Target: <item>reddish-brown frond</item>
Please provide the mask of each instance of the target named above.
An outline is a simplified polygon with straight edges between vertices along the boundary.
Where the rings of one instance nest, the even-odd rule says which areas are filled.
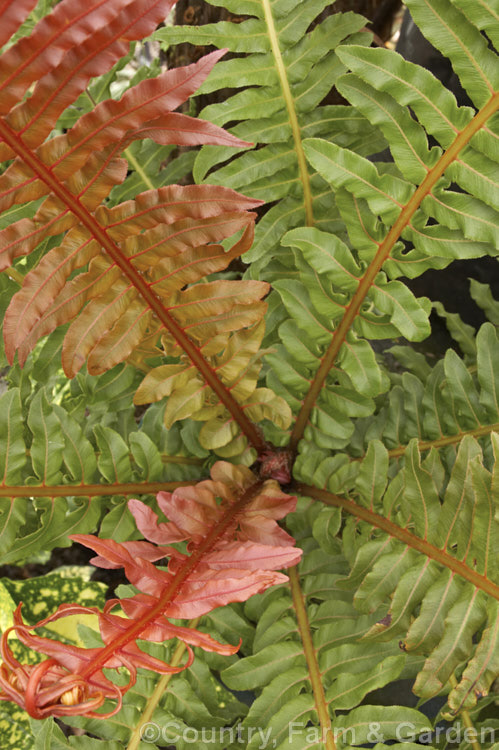
[[[205,442],[216,448],[229,444],[241,430],[260,452],[267,446],[254,422],[270,416],[286,427],[291,416],[283,400],[270,398],[265,409],[256,409],[254,375],[241,390],[232,385],[256,370],[254,362],[240,360],[241,369],[226,376],[220,362],[236,331],[255,331],[264,314],[267,283],[250,281],[204,281],[207,276],[226,268],[231,260],[247,251],[252,243],[254,215],[246,211],[261,204],[224,188],[204,186],[170,187],[148,192],[112,209],[104,204],[112,188],[125,180],[129,163],[121,155],[135,139],[152,138],[157,144],[245,146],[249,145],[212,124],[173,111],[200,87],[223,51],[215,51],[193,64],[140,82],[117,100],[102,101],[77,121],[67,132],[51,137],[61,114],[79,97],[92,77],[105,73],[128,49],[128,42],[151,34],[173,4],[173,0],[91,0],[85,4],[64,0],[26,36],[6,50],[0,58],[0,158],[13,160],[0,177],[0,210],[28,204],[28,215],[0,230],[0,271],[36,249],[41,242],[63,234],[58,246],[48,251],[26,276],[23,287],[13,299],[4,320],[5,351],[11,363],[17,352],[21,366],[39,339],[64,323],[71,323],[63,346],[63,368],[72,377],[85,363],[92,374],[100,374],[128,358],[146,370],[148,357],[181,356],[183,377],[176,382],[175,396],[184,400],[183,415],[206,420],[207,408],[214,419],[230,424],[204,426]],[[10,30],[30,12],[31,3],[4,3],[5,22]],[[248,401],[248,417],[240,400],[244,391]],[[230,450],[234,452],[244,446],[239,439]]]
[[[271,586],[288,580],[277,569],[297,564],[302,550],[294,548],[294,541],[275,521],[295,508],[296,498],[284,494],[274,480],[260,480],[246,467],[219,462],[213,466],[210,479],[191,487],[180,487],[172,493],[161,492],[158,496],[159,507],[169,520],[164,522],[147,506],[138,500],[130,500],[129,507],[147,541],[118,542],[89,535],[75,535],[71,538],[98,552],[93,563],[106,568],[121,568],[140,593],[131,597],[107,602],[103,611],[74,604],[62,604],[55,613],[30,628],[23,622],[19,606],[14,617],[14,625],[2,635],[1,651],[4,664],[0,669],[0,700],[13,700],[36,718],[74,714],[94,716],[107,697],[117,702],[111,714],[120,708],[122,695],[135,683],[137,668],[146,668],[159,673],[177,672],[186,667],[173,667],[145,653],[136,640],[162,641],[177,637],[187,645],[191,663],[193,646],[226,655],[235,653],[241,644],[221,644],[203,632],[173,624],[167,618],[190,619],[232,602],[241,602]],[[101,648],[84,649],[39,636],[30,631],[73,614],[97,614],[103,644]],[[21,665],[10,650],[8,635],[12,632],[28,647],[48,657],[40,666]],[[128,683],[118,688],[102,670],[125,668],[129,675]],[[170,544],[190,539],[186,554]],[[169,556],[168,568],[157,568],[153,561]],[[126,616],[113,616],[112,611],[118,604]]]
[[[0,4],[0,15],[2,22],[0,29],[0,46],[4,45],[18,28],[26,19],[31,11],[35,8],[38,0],[3,0]]]
[[[30,36],[24,37],[4,53],[0,61],[0,85],[1,99],[0,112],[12,128],[31,149],[40,145],[53,128],[59,116],[83,91],[91,77],[105,73],[128,51],[128,42],[141,39],[150,34],[165,17],[175,0],[93,0],[84,4],[66,1],[55,6],[54,11],[39,22]],[[12,158],[13,149],[3,144],[0,148],[0,160]],[[23,97],[34,83],[33,94],[23,101]],[[10,6],[17,4],[18,0],[13,0]]]

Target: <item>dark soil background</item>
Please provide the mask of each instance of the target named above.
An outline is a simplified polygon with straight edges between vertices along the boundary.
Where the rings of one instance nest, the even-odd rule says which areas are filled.
[[[47,563],[28,563],[22,566],[8,565],[0,566],[0,578],[8,578],[12,580],[24,580],[45,575],[62,566],[86,566],[91,565],[90,559],[95,556],[94,552],[78,544],[74,544],[69,548],[58,548],[52,551],[51,557]],[[116,587],[121,584],[129,584],[128,580],[121,569],[117,570],[99,568],[95,567],[90,580],[106,583],[108,587],[106,599],[113,598]]]

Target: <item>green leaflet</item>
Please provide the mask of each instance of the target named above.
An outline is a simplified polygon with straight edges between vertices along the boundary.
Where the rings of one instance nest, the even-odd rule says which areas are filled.
[[[105,414],[106,400],[119,406],[126,401],[129,391],[131,368],[120,367],[102,376],[81,378],[84,385],[91,384],[86,408],[90,419],[79,421],[80,397],[76,383],[73,392],[59,395],[57,375],[52,388],[36,390],[23,415],[18,387],[10,389],[0,397],[0,471],[4,479],[0,501],[0,564],[20,563],[42,551],[69,546],[68,534],[94,532],[102,519],[102,535],[124,540],[135,529],[122,494],[107,502],[108,512],[102,517],[105,506],[95,487],[86,495],[73,496],[71,485],[137,481],[158,482],[186,478],[199,472],[199,461],[186,453],[178,430],[168,434],[162,423],[162,417],[153,406],[139,431],[135,422],[126,442],[116,429],[96,423],[98,415]],[[119,413],[107,421],[119,428],[127,423],[120,421]],[[50,485],[59,485],[58,495],[51,496]],[[40,484],[46,482],[46,490],[40,496]],[[37,495],[30,499],[30,486]],[[87,434],[88,424],[96,426]],[[64,485],[68,485],[66,493],[62,495]],[[54,397],[62,403],[53,403]]]
[[[32,746],[33,750],[77,750],[81,749],[90,750],[104,750],[104,748],[111,750],[121,750],[121,746],[118,742],[112,741],[102,741],[85,737],[66,737],[59,726],[55,723],[54,719],[50,718],[42,722],[31,720],[31,730],[33,734],[35,744]]]
[[[403,655],[392,656],[385,659],[380,663],[378,653],[377,664],[368,671],[357,674],[344,674],[339,677],[333,687],[326,691],[326,699],[331,701],[338,710],[356,707],[368,692],[383,687],[398,678],[404,666],[405,660]]]
[[[497,609],[497,602],[491,600],[487,605],[487,620],[489,624],[484,631],[482,638],[473,657],[469,663],[464,673],[460,684],[449,701],[450,706],[453,711],[459,710],[463,704],[466,708],[471,702],[469,696],[471,684],[475,693],[482,695],[487,694],[489,682],[498,671],[497,656],[498,652],[497,643],[497,635],[499,619]],[[489,658],[489,654],[493,654],[492,659]]]
[[[306,137],[322,135],[363,153],[366,148],[366,127],[380,151],[384,143],[361,114],[341,105],[317,107],[345,69],[334,52],[353,38],[359,44],[368,43],[367,35],[357,33],[364,25],[364,19],[352,13],[337,14],[324,20],[307,33],[303,33],[328,3],[323,0],[308,0],[304,2],[259,0],[248,5],[249,18],[236,25],[224,22],[199,26],[169,27],[157,31],[154,37],[169,45],[188,41],[200,45],[212,44],[247,56],[219,63],[201,89],[205,93],[225,88],[249,87],[234,94],[221,103],[210,105],[201,112],[201,117],[220,125],[238,122],[230,131],[260,148],[240,154],[233,147],[203,146],[196,159],[193,173],[196,180],[229,186],[270,202],[279,200],[257,227],[254,247],[245,255],[248,261],[258,261],[258,267],[268,266],[270,259],[279,252],[279,239],[286,230],[307,222],[331,229],[331,192],[323,180],[306,169],[301,141]],[[220,167],[230,157],[230,163]],[[256,278],[256,265],[252,275]]]
[[[63,460],[62,451],[64,444],[61,428],[57,419],[51,410],[44,391],[40,390],[36,394],[31,403],[28,418],[28,425],[32,432],[33,437],[30,450],[32,465],[37,478],[43,484],[57,484],[61,478],[60,470]]]
[[[0,474],[2,478],[2,483],[6,484],[20,482],[21,470],[25,464],[26,458],[26,449],[23,438],[23,430],[21,416],[21,403],[18,389],[11,389],[3,394],[0,398],[0,432],[4,437],[0,443]]]
[[[63,452],[63,460],[70,473],[72,480],[91,483],[94,478],[97,467],[97,463],[94,450],[89,440],[85,437],[81,428],[77,421],[71,416],[60,406],[54,404],[54,411],[59,421],[63,436],[64,443]]]
[[[435,76],[425,69],[405,60],[399,55],[394,54],[388,50],[365,48],[350,46],[339,52],[341,58],[347,66],[367,83],[378,90],[385,92],[400,104],[410,106],[426,130],[438,140],[445,149],[450,145],[457,129],[461,129],[471,120],[473,113],[471,109],[466,107],[459,108],[454,97]]]
[[[351,196],[350,202],[340,194],[338,203],[352,240],[358,248],[364,234],[364,245],[374,248],[372,240],[390,242],[382,259],[384,271],[392,278],[404,272],[413,277],[431,265],[447,264],[449,257],[469,257],[496,252],[497,198],[493,137],[482,130],[474,132],[470,108],[457,108],[453,98],[440,83],[429,74],[387,50],[349,46],[338,50],[339,58],[356,73],[343,76],[338,83],[341,92],[387,137],[394,161],[403,180],[394,175],[377,172],[375,165],[347,149],[316,139],[304,141],[304,149],[310,162],[334,188],[348,191]],[[494,84],[491,65],[491,53],[481,35],[446,1],[431,8],[424,3],[415,3],[417,17],[431,29],[430,36],[440,27],[446,35],[454,23],[463,23],[464,37],[452,43],[450,57],[464,71],[464,58],[484,85],[488,85],[488,98]],[[445,170],[440,168],[443,151],[434,146],[430,151],[425,131],[437,138],[443,149],[449,147],[460,130],[470,133],[461,149],[459,161],[450,160]],[[402,252],[387,233],[403,210],[408,216],[398,230],[399,236],[414,243],[414,250]],[[402,320],[408,304],[402,302],[401,288],[392,296],[400,302],[398,329],[411,339],[417,327],[413,313],[412,329]],[[415,194],[412,200],[413,186],[430,179],[432,170],[436,173],[433,191],[422,200]],[[367,204],[374,215],[381,218],[384,226],[377,226],[355,204]],[[381,310],[394,315],[397,311],[376,292],[376,301]],[[447,188],[449,181],[457,182],[469,195],[457,193]],[[481,98],[480,102],[494,112],[493,101]],[[428,226],[428,219],[437,220],[441,226]],[[417,121],[410,116],[406,105],[417,115]],[[473,51],[463,49],[469,41]],[[435,256],[431,262],[423,260],[430,255]],[[427,335],[421,327],[420,337]],[[361,223],[363,231],[354,228]]]
[[[376,416],[356,421],[358,439],[355,443],[355,451],[366,452],[371,442],[376,439],[381,440],[388,449],[394,451],[408,444],[411,438],[417,437],[421,441],[437,441],[435,447],[440,449],[440,456],[445,462],[454,460],[455,450],[463,438],[462,431],[478,436],[486,436],[499,427],[499,413],[496,400],[496,390],[497,370],[494,363],[499,355],[499,347],[495,330],[491,324],[484,324],[475,338],[471,339],[466,331],[468,341],[466,364],[451,350],[432,368],[425,367],[424,371],[417,369],[419,377],[407,371],[396,377],[396,382],[379,406]],[[407,349],[396,347],[390,350],[402,366],[414,370],[413,356],[406,358]],[[305,461],[309,459],[306,454],[296,463],[297,477],[308,482],[316,469],[305,469]],[[329,476],[330,488],[341,486],[341,479],[337,485],[334,470]],[[420,360],[414,360],[418,368]]]
[[[109,428],[96,426],[94,430],[97,446],[100,452],[98,463],[99,469],[107,482],[111,484],[115,482],[126,482],[131,480],[132,476],[132,470],[129,455],[128,447],[122,437],[115,431]]]
[[[356,486],[364,505],[377,514],[384,505],[384,513],[402,529],[408,527],[416,540],[406,545],[400,537],[368,533],[354,538],[345,530],[344,545],[356,544],[357,554],[350,575],[340,585],[356,588],[354,603],[364,613],[374,612],[391,596],[389,612],[369,630],[366,636],[394,644],[393,639],[402,636],[404,650],[429,654],[414,686],[415,693],[428,699],[442,690],[460,663],[468,663],[473,652],[471,641],[472,637],[486,638],[478,653],[482,670],[490,681],[496,667],[489,639],[496,639],[495,606],[487,612],[485,591],[451,573],[453,560],[465,562],[468,567],[492,581],[497,581],[497,553],[499,534],[491,497],[493,477],[497,475],[496,464],[492,474],[484,467],[482,453],[477,443],[470,435],[462,439],[446,488],[442,483],[445,472],[433,449],[422,462],[414,440],[406,450],[404,465],[384,489],[381,477],[387,476],[388,454],[380,443],[372,443],[359,471]],[[458,705],[474,706],[478,696],[467,679],[450,696],[449,703],[455,711]],[[499,439],[494,433],[491,437],[495,458],[499,453]],[[346,692],[357,689],[359,684],[345,678]],[[484,675],[480,692],[487,692],[491,684]],[[401,502],[398,511],[392,497],[392,487]],[[378,465],[376,485],[372,478],[376,456]],[[418,546],[418,538],[430,543],[427,548]],[[440,549],[448,558],[439,559]],[[468,674],[475,668],[470,662]]]
[[[492,581],[497,580],[497,550],[499,542],[496,503],[498,439],[493,430],[497,427],[496,370],[492,364],[498,345],[494,327],[486,323],[466,348],[468,368],[452,349],[432,370],[410,351],[398,346],[391,350],[402,364],[419,375],[407,372],[393,377],[397,383],[377,416],[365,420],[368,429],[360,430],[367,451],[362,461],[349,463],[346,456],[316,458],[314,466],[306,452],[294,467],[305,481],[340,494],[349,493],[354,500],[452,555]],[[394,539],[372,531],[367,523],[362,532],[354,518],[346,519],[343,534],[346,555],[357,549],[351,572],[344,584],[356,589],[354,602],[361,611],[372,612],[391,596],[388,614],[370,629],[368,637],[390,643],[402,637],[405,650],[429,655],[414,688],[419,695],[428,697],[442,689],[459,664],[464,662],[464,677],[450,694],[447,714],[453,717],[460,708],[472,708],[481,694],[486,694],[497,671],[493,644],[498,635],[494,603],[479,590],[430,558]],[[420,450],[415,439],[405,451],[404,463],[400,463],[400,446],[407,443],[411,435],[419,435]],[[327,543],[323,523],[313,530],[322,547]],[[469,675],[480,673],[480,688],[474,689]],[[478,638],[475,662],[469,638]]]
[[[434,309],[438,315],[444,318],[449,333],[454,340],[458,343],[460,348],[464,355],[470,356],[472,360],[476,358],[476,344],[475,340],[476,332],[472,326],[465,324],[457,313],[448,313],[439,302],[433,302]],[[470,292],[472,287],[470,283]]]
[[[428,720],[419,712],[411,708],[399,707],[363,706],[356,709],[346,716],[341,726],[341,730],[338,734],[339,746],[344,748],[350,744],[361,745],[367,742],[391,740],[395,739],[403,742],[404,747],[411,747],[410,740],[414,740],[419,733],[428,730]],[[409,744],[404,744],[409,739]]]
[[[368,692],[395,679],[405,666],[406,658],[395,642],[384,644],[366,642],[362,637],[376,621],[376,615],[359,615],[352,605],[351,594],[336,587],[335,582],[344,565],[337,547],[325,551],[313,546],[313,540],[304,541],[310,552],[301,567],[303,595],[308,603],[309,625],[325,691],[325,698],[332,720],[335,736],[341,736],[343,729],[355,716],[355,711],[335,717],[335,708],[344,710],[356,706]],[[308,658],[304,652],[294,604],[289,591],[275,592],[269,591],[260,597],[259,606],[255,609],[250,600],[245,609],[250,617],[257,613],[258,618],[252,655],[239,660],[222,673],[223,681],[234,689],[253,689],[259,692],[242,724],[243,729],[263,725],[271,730],[268,740],[277,747],[303,747],[305,741],[319,743],[311,746],[322,747],[316,700],[311,691]],[[315,506],[308,512],[304,503],[298,513],[315,517],[314,531],[322,539],[326,512]],[[365,740],[361,731],[358,740],[349,735],[349,744],[362,744]],[[253,750],[260,746],[256,734],[247,745]],[[419,718],[418,728],[423,725],[424,717],[414,712]],[[336,534],[337,524],[329,526],[331,533]],[[376,708],[370,707],[377,722]],[[386,722],[385,731],[390,731]]]
[[[489,417],[496,414],[499,408],[499,374],[497,368],[498,363],[497,340],[497,333],[491,324],[485,324],[481,329],[477,337],[477,363],[479,375],[479,381],[481,388],[481,402],[485,409]]]
[[[498,319],[499,310],[498,303],[493,297],[490,288],[487,284],[482,284],[474,279],[470,279],[470,293],[477,305],[483,309],[488,319],[495,325],[497,325],[499,318]]]
[[[22,563],[40,551],[49,551],[56,547],[65,547],[70,545],[69,534],[81,532],[85,533],[95,528],[101,515],[100,503],[96,499],[84,498],[79,498],[73,501],[58,497],[43,497],[33,501],[23,501],[22,507],[18,497],[5,502],[8,509],[10,503],[17,512],[21,506],[25,514],[21,521],[29,520],[23,531],[22,536],[10,538],[11,543],[9,547],[3,549],[0,559],[2,564]],[[46,494],[50,494],[49,489]]]
[[[300,280],[287,279],[274,282],[274,288],[278,291],[292,321],[286,321],[279,326],[279,335],[283,344],[267,360],[272,367],[267,380],[277,393],[296,400],[296,409],[309,388],[310,380],[319,367],[324,353],[333,340],[336,328],[352,295],[358,288],[360,268],[348,247],[339,239],[314,228],[294,229],[284,236],[283,245],[294,247],[295,261],[301,271]],[[340,348],[335,368],[331,372],[319,396],[308,429],[308,438],[324,449],[345,446],[352,435],[352,417],[367,416],[374,408],[373,398],[386,389],[387,379],[377,360],[369,343],[351,331]],[[397,325],[401,332],[419,339],[427,334],[429,305],[427,300],[416,300],[405,287],[398,303],[399,282],[386,282],[380,274],[372,293],[372,312],[366,308],[354,325],[359,334],[376,338],[397,333]],[[305,336],[296,336],[296,325]],[[375,304],[380,311],[375,313]]]
[[[104,721],[73,716],[68,721],[72,726],[81,727],[107,742],[111,740],[116,743],[116,750],[125,750],[132,738],[136,739],[141,736],[139,730],[143,713],[151,701],[153,708],[150,723],[145,725],[143,743],[153,748],[163,745],[169,740],[184,750],[188,749],[196,737],[196,746],[206,750],[213,747],[222,750],[231,735],[229,727],[246,712],[246,707],[221,684],[212,674],[205,659],[205,653],[197,649],[195,664],[188,670],[176,676],[158,698],[153,693],[162,677],[140,669],[136,685],[125,695],[123,708],[119,715]],[[171,643],[161,644],[141,642],[141,648],[157,657],[168,661],[172,659],[173,649]],[[83,627],[81,631],[87,646],[97,646],[100,640],[95,632]]]
[[[487,41],[469,21],[465,15],[457,10],[449,0],[437,0],[431,3],[423,3],[409,0],[408,5],[416,22],[421,25],[430,41],[446,49],[446,53],[458,75],[462,84],[476,107],[481,107],[489,99],[491,90],[496,89],[499,82],[495,53],[488,48]],[[458,25],[461,33],[457,36],[450,30]]]
[[[490,589],[497,580],[499,465],[499,382],[498,305],[487,286],[473,281],[471,294],[490,322],[476,330],[434,302],[457,346],[435,362],[404,343],[426,340],[432,303],[411,293],[403,281],[447,266],[454,260],[497,255],[499,190],[497,175],[497,61],[499,8],[496,0],[406,0],[417,24],[450,59],[474,106],[463,108],[433,75],[386,49],[371,49],[362,18],[349,13],[333,15],[306,32],[327,6],[324,0],[219,0],[232,14],[249,16],[240,23],[164,28],[155,35],[167,45],[184,42],[226,47],[239,56],[216,66],[202,91],[238,90],[200,114],[254,144],[243,150],[210,146],[182,153],[146,140],[127,147],[128,176],[112,190],[110,207],[150,189],[190,179],[236,188],[269,203],[259,221],[246,276],[271,282],[264,344],[243,332],[232,335],[224,351],[205,334],[214,367],[252,422],[261,422],[265,439],[284,449],[322,364],[334,352],[294,447],[293,479],[311,486],[285,524],[305,549],[298,582],[306,619],[298,617],[296,589],[287,583],[241,605],[214,610],[199,627],[228,644],[244,639],[238,656],[197,655],[192,668],[170,680],[150,718],[161,731],[139,742],[138,727],[160,684],[159,676],[142,670],[120,713],[108,720],[68,719],[88,735],[67,737],[51,719],[29,725],[2,703],[0,713],[1,744],[10,750],[93,750],[158,747],[234,750],[242,746],[325,750],[322,709],[330,720],[337,749],[366,746],[412,750],[432,742],[441,749],[445,741],[431,735],[433,720],[405,705],[398,679],[413,679],[420,698],[449,694],[442,716],[459,726],[464,708],[477,729],[494,726],[492,687],[499,674],[497,601],[467,575]],[[255,457],[226,411],[204,399],[205,381],[184,383],[189,363],[145,358],[146,378],[130,362],[96,378],[83,371],[69,384],[58,369],[62,335],[56,331],[35,349],[22,374],[16,366],[8,373],[9,389],[0,399],[0,477],[17,492],[0,497],[0,562],[21,563],[40,552],[67,545],[69,533],[91,531],[124,542],[140,538],[121,493],[109,497],[71,495],[77,485],[178,481],[205,476],[215,453],[249,465]],[[98,102],[157,72],[158,63],[130,72],[127,56],[109,74],[89,82],[90,95]],[[3,215],[3,228],[24,217],[32,219],[40,203],[32,201]],[[92,106],[85,93],[57,124],[65,129]],[[29,583],[22,589],[30,613],[47,594]],[[319,106],[333,84],[352,106]],[[390,707],[377,705],[373,691],[394,684]],[[172,657],[172,644],[140,644],[162,659]],[[97,635],[82,625],[77,633],[90,648],[98,644]],[[255,693],[249,710],[230,692],[244,689]],[[331,492],[337,505],[322,504],[313,489]],[[372,160],[388,143],[393,163]],[[13,269],[22,275],[35,261],[20,258]],[[15,281],[0,279],[1,296],[10,296]],[[216,281],[237,278],[243,270],[233,266]],[[64,601],[83,596],[84,590],[64,593]],[[13,607],[6,587],[6,624]],[[319,672],[323,697],[311,685]],[[150,389],[158,402],[144,409]],[[51,497],[54,483],[68,495]],[[47,241],[35,251],[39,257],[51,247]],[[29,496],[46,483],[46,496]],[[157,511],[152,491],[146,502]]]

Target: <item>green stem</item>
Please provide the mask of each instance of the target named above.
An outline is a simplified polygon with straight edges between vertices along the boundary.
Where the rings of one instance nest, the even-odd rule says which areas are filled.
[[[173,675],[174,674],[164,674],[159,680],[151,696],[147,702],[139,722],[133,731],[126,750],[137,750],[142,740],[142,728],[149,723],[159,702],[166,691],[168,684]],[[187,647],[185,643],[180,641],[177,646],[170,662],[171,666],[175,667],[179,666]],[[197,627],[201,618],[199,617],[189,622],[188,628],[194,629]]]
[[[149,177],[142,168],[130,149],[131,148],[126,148],[124,153],[129,163],[140,177],[147,188],[152,190],[156,189],[154,185]]]
[[[290,438],[290,449],[296,454],[298,444],[302,437],[311,412],[327,377],[336,360],[347,335],[359,313],[361,307],[374,282],[375,278],[390,255],[394,246],[420,206],[424,198],[428,196],[445,171],[457,158],[462,149],[466,147],[474,134],[478,132],[499,108],[499,93],[495,93],[488,102],[473,118],[463,130],[459,132],[451,145],[442,155],[433,168],[429,170],[426,176],[403,208],[383,241],[379,245],[378,251],[360,280],[357,288],[338,326],[334,332],[329,346],[316,373],[300,410]]]
[[[97,106],[97,103],[93,96],[88,89],[89,88],[85,88],[84,92],[94,108]]]
[[[270,0],[262,0],[263,7],[272,51],[274,57],[279,79],[289,118],[297,157],[300,180],[302,185],[306,222],[307,226],[314,226],[314,220],[312,202],[312,196],[308,169],[305,154],[303,148],[300,128],[292,94],[288,79],[285,65],[281,53],[277,31],[274,22]]]
[[[322,740],[327,750],[336,750],[333,734],[331,730],[331,723],[315,649],[312,638],[306,607],[300,585],[296,566],[287,569],[291,591],[293,603],[295,609],[299,631],[303,646],[313,692],[316,709],[320,723]]]
[[[24,277],[15,267],[11,266],[5,269],[4,269],[3,273],[7,274],[7,276],[17,283],[22,287],[24,279]]]

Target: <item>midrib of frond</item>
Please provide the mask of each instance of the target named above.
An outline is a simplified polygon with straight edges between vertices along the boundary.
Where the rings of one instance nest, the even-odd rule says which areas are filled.
[[[430,450],[432,447],[438,449],[444,447],[460,443],[465,437],[469,436],[477,438],[484,437],[493,432],[499,431],[499,422],[489,425],[485,425],[465,431],[461,431],[451,436],[445,436],[432,440],[422,440],[417,442],[418,450],[421,451]],[[395,458],[404,455],[407,446],[399,446],[388,451],[388,457]]]
[[[299,442],[303,436],[311,411],[315,404],[329,372],[333,366],[344,342],[377,275],[390,255],[403,230],[407,227],[423,200],[430,192],[449,166],[454,162],[461,151],[499,108],[499,92],[495,92],[487,103],[457,135],[451,145],[442,155],[433,168],[429,169],[425,178],[417,188],[380,244],[376,255],[366,270],[338,326],[334,332],[329,346],[314,377],[296,420],[290,439],[290,448],[295,454]]]
[[[36,485],[32,486],[20,485],[16,486],[0,485],[0,498],[5,497],[9,498],[20,497],[93,497],[115,495],[156,494],[161,491],[173,492],[177,488],[183,486],[192,486],[193,482],[202,480],[138,482],[102,484],[54,485]]]
[[[264,480],[259,480],[245,490],[242,494],[226,511],[222,517],[211,529],[205,538],[192,552],[174,576],[159,598],[157,604],[151,607],[147,615],[135,621],[120,635],[115,638],[111,643],[102,648],[81,672],[81,677],[85,680],[104,667],[109,658],[118,650],[127,644],[137,640],[144,629],[158,617],[169,603],[173,601],[181,590],[182,586],[203,559],[205,555],[213,549],[218,540],[222,537],[244,508],[258,495],[262,488]]]
[[[316,653],[312,638],[307,612],[296,566],[288,569],[289,583],[300,635],[302,642],[314,698],[315,705],[319,720],[322,736],[326,750],[336,750],[336,746],[331,728],[331,722],[329,714]]]
[[[418,440],[417,447],[420,452],[434,448],[439,449],[447,446],[459,444],[467,436],[478,438],[489,436],[493,432],[499,432],[499,422],[488,425],[482,425],[474,429],[460,431],[452,435],[442,437],[430,440]],[[387,450],[388,458],[397,458],[404,455],[408,444],[406,444]],[[365,457],[365,453],[362,456],[350,458],[352,462],[362,461]]]
[[[171,334],[227,409],[243,433],[258,452],[262,452],[267,448],[266,443],[257,427],[248,418],[240,406],[195,345],[164,306],[161,301],[151,289],[145,280],[124,255],[120,249],[81,202],[50,170],[8,125],[3,118],[0,118],[0,136],[12,149],[68,208],[89,231],[142,297],[161,323]]]
[[[313,497],[328,505],[341,508],[358,519],[365,521],[374,527],[383,530],[392,537],[398,539],[406,545],[452,571],[492,597],[499,600],[499,586],[490,579],[478,573],[467,565],[425,540],[413,534],[406,529],[398,526],[388,519],[346,498],[334,494],[328,491],[304,484],[298,483],[292,487],[293,491],[304,496]]]
[[[302,185],[306,222],[307,226],[313,226],[314,222],[311,187],[307,163],[302,143],[301,132],[293,97],[281,51],[277,32],[274,21],[270,0],[262,0],[263,7],[271,48],[275,61],[276,67],[288,114],[297,158],[300,181]]]

